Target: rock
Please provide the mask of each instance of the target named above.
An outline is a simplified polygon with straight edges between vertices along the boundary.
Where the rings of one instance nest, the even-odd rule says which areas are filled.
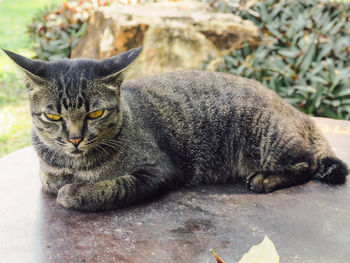
[[[257,45],[260,41],[257,28],[251,21],[245,20],[230,13],[219,13],[211,11],[210,6],[201,2],[189,1],[181,2],[167,2],[142,5],[114,5],[97,9],[91,16],[86,33],[79,41],[77,45],[72,51],[71,58],[84,57],[100,59],[118,54],[129,49],[143,45],[143,50],[140,56],[128,71],[127,78],[130,78],[170,71],[188,69],[202,69],[204,61],[211,57],[216,57],[241,45],[243,40],[247,41],[250,45]]]

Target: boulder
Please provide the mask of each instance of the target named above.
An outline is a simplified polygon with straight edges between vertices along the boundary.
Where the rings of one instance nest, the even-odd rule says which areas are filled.
[[[237,16],[230,13],[221,13],[213,12],[209,5],[196,1],[183,1],[179,2],[168,2],[139,5],[124,5],[116,4],[106,7],[100,7],[91,15],[86,33],[79,41],[77,45],[72,51],[71,58],[85,57],[98,59],[102,59],[142,45],[143,51],[139,57],[128,71],[127,78],[131,78],[164,72],[187,69],[202,69],[205,61],[210,57],[217,57],[241,45],[244,40],[251,45],[257,45],[260,41],[257,27],[250,21],[244,20]]]

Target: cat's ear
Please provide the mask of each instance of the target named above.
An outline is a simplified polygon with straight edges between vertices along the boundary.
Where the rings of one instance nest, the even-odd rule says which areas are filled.
[[[30,79],[35,83],[39,85],[43,85],[46,82],[45,79],[48,66],[48,62],[37,60],[30,59],[10,51],[3,49],[2,49],[9,57],[9,58],[19,66],[26,75]]]
[[[123,71],[129,67],[133,61],[137,58],[141,51],[143,47],[137,47],[139,48],[132,49],[118,55],[108,58],[104,59],[100,61],[96,70],[96,74],[102,78],[100,80],[109,85],[114,85],[118,87],[120,86],[123,80]]]

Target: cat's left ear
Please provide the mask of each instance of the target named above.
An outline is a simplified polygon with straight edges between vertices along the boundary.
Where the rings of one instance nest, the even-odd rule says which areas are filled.
[[[96,74],[102,78],[100,80],[109,85],[114,85],[118,87],[120,86],[123,80],[123,71],[129,67],[133,61],[137,58],[141,51],[143,47],[137,47],[139,48],[132,49],[118,55],[108,58],[104,59],[100,61],[97,69],[96,70]]]
[[[30,79],[37,84],[40,85],[44,84],[45,80],[47,74],[48,62],[46,62],[38,60],[30,59],[15,53],[4,49],[2,49],[9,57],[14,62],[24,71],[29,78]]]

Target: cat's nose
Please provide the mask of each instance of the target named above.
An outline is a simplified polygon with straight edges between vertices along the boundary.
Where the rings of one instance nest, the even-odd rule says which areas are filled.
[[[81,141],[82,141],[83,137],[69,137],[68,140],[76,146],[78,146]]]

